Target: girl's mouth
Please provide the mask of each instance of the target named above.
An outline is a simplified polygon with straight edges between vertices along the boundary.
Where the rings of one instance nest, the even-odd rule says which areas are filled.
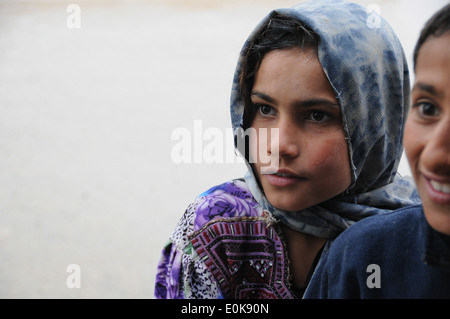
[[[284,169],[279,169],[276,173],[263,175],[267,178],[267,180],[272,186],[277,187],[286,187],[291,186],[305,179],[294,173],[288,170]]]
[[[276,172],[278,173],[273,174],[280,177],[297,177],[291,174],[283,173],[282,173]]]

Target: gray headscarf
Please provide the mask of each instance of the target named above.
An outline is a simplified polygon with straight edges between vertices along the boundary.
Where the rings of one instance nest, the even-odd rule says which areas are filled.
[[[269,203],[255,177],[250,164],[247,162],[248,169],[245,179],[254,197],[264,209],[271,211],[276,218],[291,228],[322,238],[333,238],[356,221],[369,216],[386,212],[408,205],[419,203],[419,197],[410,179],[402,179],[396,172],[403,150],[402,140],[404,124],[409,106],[410,85],[408,67],[401,44],[390,26],[382,17],[378,17],[379,24],[371,25],[368,20],[369,16],[365,9],[358,5],[340,0],[315,0],[299,4],[291,8],[275,10],[262,20],[250,36],[257,32],[269,19],[276,15],[298,19],[319,35],[318,57],[340,105],[345,133],[348,143],[352,176],[352,184],[346,192],[330,200],[297,212],[282,211],[274,207]],[[239,85],[239,77],[242,59],[242,54],[235,73],[231,99],[231,116],[236,142],[243,123],[244,101]],[[242,51],[247,47],[247,41]]]

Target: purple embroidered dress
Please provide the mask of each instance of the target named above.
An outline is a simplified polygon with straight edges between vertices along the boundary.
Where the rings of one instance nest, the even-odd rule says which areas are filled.
[[[379,26],[375,28],[368,27],[366,10],[358,5],[338,0],[314,0],[291,8],[275,10],[264,19],[254,32],[273,16],[287,16],[302,21],[321,37],[317,55],[336,94],[341,110],[346,137],[348,141],[352,174],[352,185],[346,193],[325,202],[298,212],[280,211],[268,202],[248,163],[249,170],[243,179],[233,180],[212,188],[197,197],[188,207],[163,250],[157,271],[155,293],[155,298],[289,298],[302,297],[302,293],[296,293],[289,267],[289,258],[280,228],[281,223],[295,230],[328,240],[325,250],[337,235],[357,221],[369,216],[388,212],[418,202],[417,192],[409,181],[398,176],[396,172],[402,153],[402,132],[409,101],[409,75],[402,47],[389,25],[381,17]],[[240,91],[238,75],[242,66],[239,60],[231,94],[231,116],[233,128],[236,135],[243,122],[244,102]]]
[[[234,180],[213,188],[199,196],[197,200],[191,204],[178,224],[169,244],[164,248],[157,276],[156,296],[162,298],[289,298],[293,296],[285,284],[290,281],[284,247],[278,233],[272,225],[274,218],[258,204],[243,180]]]

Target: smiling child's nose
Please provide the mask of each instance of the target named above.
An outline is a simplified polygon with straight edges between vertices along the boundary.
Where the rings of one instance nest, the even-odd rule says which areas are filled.
[[[426,146],[426,148],[423,152],[424,155],[423,162],[427,169],[428,170],[436,174],[450,176],[450,116],[449,116],[437,126]]]

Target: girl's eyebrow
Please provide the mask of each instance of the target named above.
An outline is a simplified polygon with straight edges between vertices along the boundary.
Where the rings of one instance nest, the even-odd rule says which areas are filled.
[[[339,106],[339,104],[335,101],[324,98],[325,99],[319,98],[312,98],[314,99],[309,99],[296,102],[295,105],[297,107],[312,107],[320,105],[321,106]],[[270,103],[275,104],[277,103],[277,101],[271,97],[261,92],[257,91],[252,91],[251,95],[256,96]]]
[[[440,93],[436,90],[434,86],[427,84],[419,82],[414,85],[413,90],[421,90],[426,92],[437,97],[442,97],[442,93]]]
[[[323,106],[338,106],[340,105],[336,102],[331,100],[326,99],[322,99],[318,98],[320,99],[310,99],[302,101],[297,102],[296,105],[296,106],[301,107],[306,107]]]
[[[252,91],[251,94],[251,96],[256,96],[270,103],[275,104],[276,104],[276,100],[265,94],[261,92],[257,91]]]

